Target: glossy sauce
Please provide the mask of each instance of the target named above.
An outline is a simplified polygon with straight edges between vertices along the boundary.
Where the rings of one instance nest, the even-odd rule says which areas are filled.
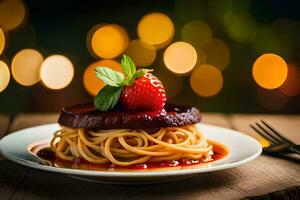
[[[144,171],[162,170],[166,170],[203,167],[207,166],[212,163],[222,159],[228,155],[228,149],[223,145],[214,142],[210,142],[213,146],[213,150],[214,154],[212,155],[212,159],[208,161],[201,159],[196,160],[184,158],[179,160],[174,160],[155,162],[148,162],[141,164],[137,164],[125,167],[121,166],[117,166],[111,163],[103,164],[97,164],[91,163],[81,158],[79,158],[73,161],[69,161],[63,160],[57,157],[53,151],[49,148],[43,148],[37,151],[36,154],[37,156],[47,162],[42,164],[47,164],[54,167],[66,168],[79,169],[89,170],[104,171],[139,171],[143,170]],[[33,149],[38,147],[33,147],[31,150],[33,153]]]

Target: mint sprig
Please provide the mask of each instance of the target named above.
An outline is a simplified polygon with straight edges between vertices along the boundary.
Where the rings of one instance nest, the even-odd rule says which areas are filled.
[[[109,85],[105,85],[96,96],[94,99],[94,104],[97,109],[101,111],[106,111],[110,110],[115,107],[120,97],[121,93],[122,87],[114,87]]]
[[[129,56],[125,55],[124,54],[121,61],[121,65],[122,69],[124,72],[127,78],[127,80],[128,80],[132,79],[133,75],[136,73],[136,67],[134,63],[130,58]]]
[[[97,78],[101,79],[102,81],[111,86],[116,87],[122,86],[122,85],[124,81],[124,77],[122,73],[118,72],[106,67],[97,67],[95,70],[95,71]]]
[[[136,70],[136,66],[129,56],[123,54],[121,61],[121,67],[125,75],[125,78],[122,73],[113,70],[107,67],[101,66],[96,68],[95,71],[96,76],[105,83],[108,84],[101,89],[95,97],[94,102],[95,108],[101,111],[107,111],[113,109],[117,103],[120,97],[123,86],[131,86],[134,82],[134,80],[145,75],[153,70],[146,69],[142,69]]]

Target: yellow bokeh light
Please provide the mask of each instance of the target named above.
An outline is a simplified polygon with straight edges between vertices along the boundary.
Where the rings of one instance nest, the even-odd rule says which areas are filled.
[[[292,63],[288,63],[288,73],[286,81],[283,84],[279,89],[282,93],[288,96],[295,96],[300,94],[300,70],[299,65]]]
[[[154,46],[144,42],[142,40],[136,39],[138,40],[133,40],[129,43],[128,47],[125,52],[134,62],[137,67],[145,67],[151,65],[154,61],[156,57],[156,49]]]
[[[116,24],[109,24],[101,27],[96,31],[94,33],[92,37],[92,49],[95,54],[101,58],[110,59],[114,58],[122,54],[127,47],[129,42],[129,38],[127,33],[125,29],[122,27]]]
[[[4,31],[8,31],[13,30],[19,27],[23,24],[26,19],[27,10],[22,0],[3,0],[1,1],[0,2],[0,26]]]
[[[0,60],[0,92],[4,91],[7,86],[8,86],[10,78],[10,74],[9,69],[7,65],[7,64]]]
[[[35,84],[39,82],[40,80],[40,75],[39,73],[41,64],[43,61],[43,57],[37,50],[31,49],[24,49],[20,51],[13,57],[11,68],[13,78],[20,84],[24,86],[30,86]]]
[[[97,30],[105,25],[108,25],[105,23],[101,23],[97,24],[93,26],[91,27],[93,28],[90,28],[86,36],[86,45],[87,49],[91,55],[92,56],[95,58],[99,58],[98,57],[94,52],[92,48],[92,39],[94,34]]]
[[[179,74],[184,75],[190,72],[194,67],[197,61],[197,53],[193,46],[185,42],[176,42],[172,44],[165,50],[164,55],[164,62],[167,68],[167,69],[176,74]]]
[[[257,59],[253,65],[252,70],[252,74],[254,79],[257,84],[266,89],[275,89],[279,87],[283,84],[287,77],[288,69],[287,64],[284,59],[279,56],[275,54],[270,53],[266,53],[261,56]]]
[[[74,76],[74,68],[72,62],[66,57],[62,55],[54,55],[47,57],[43,62],[40,69],[40,78],[43,85],[50,89],[57,90],[62,89],[69,85],[71,82]]]
[[[221,71],[228,65],[230,58],[230,51],[227,45],[222,41],[214,38],[204,49],[204,52],[206,56],[206,60],[205,62],[219,68]]]
[[[174,27],[173,23],[170,18],[166,15],[162,13],[151,13],[142,17],[138,24],[137,31],[140,38],[140,39],[149,44],[156,46],[158,49],[166,46],[172,41],[174,34]]]
[[[222,89],[223,83],[223,77],[221,71],[217,68],[211,65],[207,64],[203,64],[195,68],[190,78],[190,83],[191,87],[196,94],[200,96],[206,97],[210,97],[215,95]]]
[[[1,28],[0,26],[0,55],[1,55],[5,47],[5,43],[6,43],[5,39],[5,35],[2,29]]]
[[[213,36],[212,31],[208,25],[203,21],[199,20],[193,20],[185,24],[185,25],[182,30],[182,40],[191,44],[194,46],[201,47],[201,48],[205,46],[212,41]]]
[[[97,94],[100,90],[102,88],[105,86],[105,83],[96,77],[95,72],[96,67],[102,66],[107,67],[112,69],[123,73],[120,63],[114,60],[99,60],[101,61],[97,61],[91,64],[85,69],[83,77],[83,83],[85,88],[90,95],[94,96],[98,95]]]

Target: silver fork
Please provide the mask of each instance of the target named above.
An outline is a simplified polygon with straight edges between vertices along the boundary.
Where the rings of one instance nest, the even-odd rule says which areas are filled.
[[[300,145],[298,145],[293,142],[287,138],[285,137],[263,120],[260,120],[260,123],[256,121],[255,125],[250,125],[251,128],[261,136],[265,139],[271,143],[271,145],[267,147],[263,148],[266,153],[274,153],[282,151],[288,151],[299,154],[300,156]]]

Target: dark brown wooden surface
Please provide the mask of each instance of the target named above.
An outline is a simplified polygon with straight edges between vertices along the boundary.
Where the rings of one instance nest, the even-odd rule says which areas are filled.
[[[0,159],[0,199],[150,199],[226,199],[240,199],[274,192],[275,196],[279,193],[289,195],[287,192],[275,192],[281,190],[300,185],[300,167],[299,163],[272,157],[262,156],[260,158],[246,165],[229,170],[199,175],[193,178],[182,181],[162,184],[143,186],[116,186],[84,182],[73,179],[63,175],[36,170],[21,166],[4,159]],[[242,131],[247,134],[254,135],[248,124],[263,118],[268,121],[296,142],[300,143],[300,116],[246,115],[226,115],[215,113],[206,113],[203,117],[203,122],[218,125],[235,129]],[[9,124],[8,117],[0,116],[0,136],[4,134],[6,129],[10,127],[8,132],[19,130],[28,127],[57,121],[57,114],[21,114],[16,116],[10,125]],[[299,190],[290,190],[295,193]]]

